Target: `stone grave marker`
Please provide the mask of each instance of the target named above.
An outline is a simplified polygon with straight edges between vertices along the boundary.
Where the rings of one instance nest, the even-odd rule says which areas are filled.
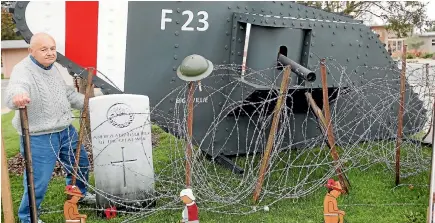
[[[150,204],[151,200],[154,190],[154,175],[152,151],[151,129],[149,100],[148,96],[127,94],[118,94],[116,95],[107,95],[90,98],[89,105],[93,156],[94,162],[95,185],[97,194],[97,208],[107,208],[113,206],[120,208],[126,208],[116,202],[129,206],[140,207]]]

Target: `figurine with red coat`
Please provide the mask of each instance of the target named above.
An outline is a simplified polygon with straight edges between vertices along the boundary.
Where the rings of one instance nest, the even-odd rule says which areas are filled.
[[[189,189],[185,189],[180,192],[180,197],[183,202],[185,205],[185,207],[182,213],[182,218],[181,222],[192,223],[199,223],[198,212],[198,207],[196,203],[195,202],[195,198],[191,189],[187,188]]]

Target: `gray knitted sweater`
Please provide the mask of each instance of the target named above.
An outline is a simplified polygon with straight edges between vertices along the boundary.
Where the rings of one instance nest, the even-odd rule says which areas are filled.
[[[20,114],[18,108],[13,103],[13,97],[18,94],[27,93],[30,98],[30,102],[27,106],[27,109],[30,135],[38,135],[62,131],[71,124],[73,119],[72,108],[79,109],[83,109],[84,95],[75,91],[73,87],[67,85],[56,66],[52,66],[51,69],[45,70],[32,61],[29,55],[21,61],[13,68],[6,91],[5,100],[9,108],[15,110],[15,115],[12,120],[12,124],[19,134],[22,135],[21,130]]]

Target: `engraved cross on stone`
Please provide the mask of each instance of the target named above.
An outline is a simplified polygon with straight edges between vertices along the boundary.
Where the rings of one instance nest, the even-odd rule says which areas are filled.
[[[122,148],[122,161],[119,161],[111,162],[112,166],[113,164],[122,163],[123,168],[124,182],[124,187],[126,187],[126,178],[125,167],[125,163],[129,162],[133,162],[138,160],[137,159],[131,160],[125,160],[124,155],[124,147],[120,147]]]

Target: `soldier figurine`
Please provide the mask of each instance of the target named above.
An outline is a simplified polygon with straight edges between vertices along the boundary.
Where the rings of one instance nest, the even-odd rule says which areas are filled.
[[[194,223],[199,223],[198,213],[198,209],[197,205],[194,200],[195,200],[195,198],[193,194],[191,189],[185,189],[181,191],[180,196],[181,199],[185,205],[185,207],[182,213],[182,218],[181,222]]]
[[[342,189],[340,182],[329,179],[326,186],[328,190],[328,192],[325,197],[324,200],[324,219],[325,223],[342,223],[344,222],[344,218],[345,212],[341,210],[338,209],[337,201],[336,199],[344,192]]]
[[[75,186],[69,185],[65,187],[65,193],[69,195],[68,196],[67,200],[64,205],[64,215],[66,222],[67,223],[77,222],[78,223],[85,223],[86,221],[87,215],[79,214],[77,206],[77,203],[82,196],[83,198],[83,196],[79,188]]]

